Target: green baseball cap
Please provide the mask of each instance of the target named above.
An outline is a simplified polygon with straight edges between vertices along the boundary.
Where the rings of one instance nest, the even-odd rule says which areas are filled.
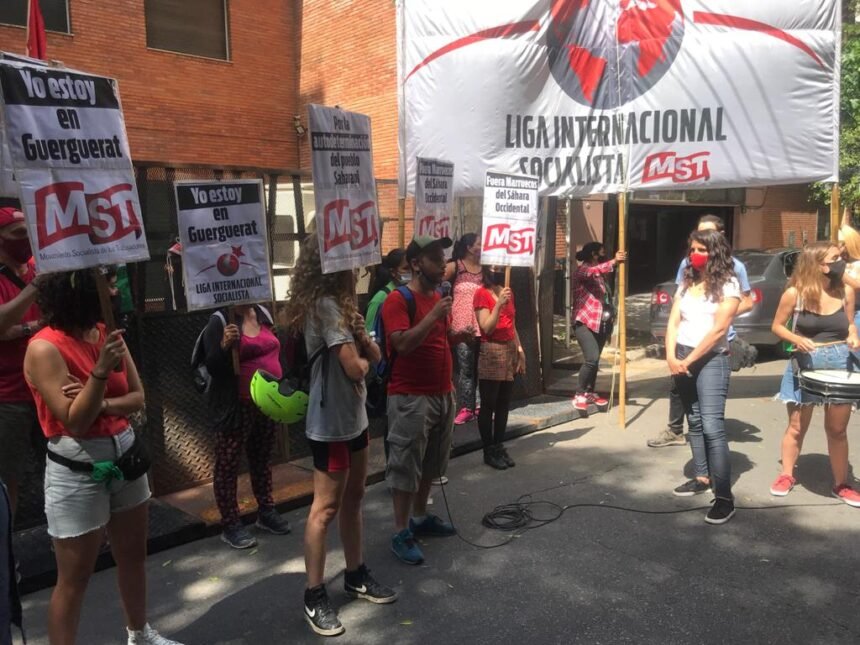
[[[406,256],[409,261],[416,258],[422,253],[430,249],[435,245],[439,245],[443,249],[449,248],[453,245],[453,241],[448,237],[437,238],[424,235],[426,236],[418,236],[414,237],[407,247],[406,252]]]

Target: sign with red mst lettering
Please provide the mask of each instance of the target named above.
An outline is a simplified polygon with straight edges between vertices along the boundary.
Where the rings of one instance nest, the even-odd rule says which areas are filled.
[[[538,209],[538,196],[539,180],[534,177],[488,172],[485,179],[483,205],[481,263],[487,265],[530,267],[534,266]]]

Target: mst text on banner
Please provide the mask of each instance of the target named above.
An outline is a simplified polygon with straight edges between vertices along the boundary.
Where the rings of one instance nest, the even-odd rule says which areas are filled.
[[[454,164],[443,160],[419,158],[417,162],[417,170],[415,192],[415,210],[414,227],[415,235],[430,236],[435,238],[452,237],[451,225],[453,213],[453,186]],[[450,250],[445,251],[450,257]]]
[[[638,189],[698,189],[836,180],[838,163],[840,10],[838,0],[764,0],[718,3],[696,0],[399,0],[399,30],[401,190],[413,190],[417,157],[438,156],[454,161],[456,194],[480,194],[487,169],[535,176],[540,180],[541,194],[570,196]]]
[[[495,265],[502,266],[532,267],[534,263],[538,212],[538,193],[539,183],[536,178],[492,172],[486,173],[483,202],[481,264],[489,266]]]
[[[118,90],[115,80],[60,68],[34,65],[0,59],[3,119],[9,156],[28,226],[37,269],[41,272],[72,270],[103,264],[113,264],[147,260],[149,256]]]
[[[381,262],[378,207],[371,149],[371,126],[369,117],[335,108],[309,104],[309,127],[311,139],[312,166],[316,211],[316,225],[319,242],[323,273],[329,273],[357,268]]]
[[[189,310],[194,310],[271,301],[273,296],[262,182],[258,180],[237,180],[229,182],[191,180],[175,182],[176,199],[186,295]]]

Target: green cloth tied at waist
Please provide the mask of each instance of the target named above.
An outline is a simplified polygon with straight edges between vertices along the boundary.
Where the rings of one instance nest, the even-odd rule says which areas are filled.
[[[97,461],[92,464],[93,469],[91,475],[92,479],[97,482],[104,482],[108,485],[111,480],[124,480],[123,472],[118,468],[115,462],[111,461]]]

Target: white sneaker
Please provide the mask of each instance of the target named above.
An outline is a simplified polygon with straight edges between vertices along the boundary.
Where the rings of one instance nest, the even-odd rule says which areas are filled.
[[[166,638],[162,636],[147,623],[142,630],[136,631],[127,628],[128,638],[128,645],[182,645],[181,643]]]

